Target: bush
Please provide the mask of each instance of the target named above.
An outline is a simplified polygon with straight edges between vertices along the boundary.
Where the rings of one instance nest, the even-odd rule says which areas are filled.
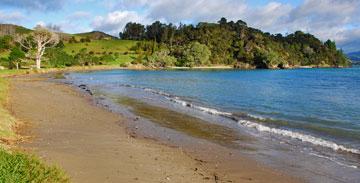
[[[11,36],[5,35],[7,36],[0,37],[0,50],[4,50],[9,49],[12,47],[13,38]]]
[[[210,64],[209,60],[211,53],[210,49],[205,45],[197,42],[192,42],[186,46],[184,51],[183,54],[183,59],[182,66],[192,67],[195,66],[206,65]]]
[[[106,62],[111,62],[115,61],[115,58],[111,55],[104,55],[100,57],[100,60]]]
[[[61,67],[77,65],[78,64],[72,56],[66,53],[66,52],[59,48],[48,48],[47,51],[45,55],[48,60],[48,64],[52,67]]]
[[[120,63],[120,67],[128,67],[129,65],[129,63],[127,62],[123,62],[125,63]]]
[[[148,63],[146,64],[156,67],[166,67],[173,66],[177,61],[178,60],[174,57],[169,55],[170,52],[169,51],[164,49],[153,53],[152,55],[148,57]]]

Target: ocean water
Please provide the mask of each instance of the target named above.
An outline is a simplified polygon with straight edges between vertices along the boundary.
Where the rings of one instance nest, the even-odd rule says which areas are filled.
[[[107,96],[124,96],[142,99],[151,103],[164,103],[175,110],[194,111],[193,116],[202,113],[211,116],[218,116],[234,123],[241,133],[243,129],[248,130],[248,134],[260,139],[261,143],[257,144],[261,152],[253,155],[261,159],[261,155],[274,156],[273,161],[268,161],[269,165],[278,162],[278,167],[288,169],[285,163],[280,161],[286,157],[290,159],[297,159],[295,163],[299,165],[299,169],[307,169],[301,174],[306,174],[312,171],[323,170],[321,178],[313,178],[308,181],[325,182],[360,182],[360,67],[353,68],[333,69],[256,70],[245,71],[241,70],[171,70],[149,71],[118,70],[83,73],[71,73],[66,77],[77,85],[85,84],[92,90]],[[293,150],[280,152],[279,144],[283,144]],[[315,163],[303,162],[309,158]],[[219,120],[218,124],[222,124],[224,120]]]

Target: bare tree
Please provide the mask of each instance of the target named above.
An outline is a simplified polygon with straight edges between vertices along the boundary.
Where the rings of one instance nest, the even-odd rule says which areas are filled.
[[[53,47],[59,43],[59,35],[41,26],[36,26],[34,30],[31,34],[27,35],[16,35],[15,37],[15,41],[19,43],[22,47],[30,51],[34,49],[36,49],[35,56],[36,66],[37,70],[41,68],[41,59],[44,53],[46,48]]]

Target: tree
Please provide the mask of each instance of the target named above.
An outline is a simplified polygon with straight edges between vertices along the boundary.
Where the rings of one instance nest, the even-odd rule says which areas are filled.
[[[48,64],[53,67],[60,67],[71,66],[76,64],[75,59],[70,55],[66,53],[63,49],[55,47],[56,48],[53,48],[47,49],[45,56],[47,59]]]
[[[12,46],[12,37],[8,35],[1,37],[0,38],[0,51],[4,49],[10,49]]]
[[[327,40],[324,44],[328,49],[332,50],[336,50],[336,43],[330,40]]]
[[[174,56],[179,62],[175,64],[182,66],[194,66],[206,64],[223,64],[232,65],[236,62],[246,64],[253,68],[266,68],[287,67],[303,65],[316,65],[345,66],[349,64],[343,53],[338,51],[334,42],[330,41],[323,42],[311,34],[300,31],[285,35],[279,34],[273,35],[251,27],[247,26],[247,23],[241,20],[235,21],[229,21],[225,18],[221,18],[217,23],[200,22],[197,26],[181,24],[178,27],[171,24],[165,24],[158,21],[146,26],[144,40],[147,44],[137,45],[134,51],[145,54],[145,58],[160,50],[165,49],[170,51],[169,55]],[[211,63],[206,55],[207,51],[204,54],[195,50],[201,48],[198,44],[205,46],[211,52]],[[130,39],[137,39],[137,37],[126,36]],[[202,54],[206,57],[197,57]]]
[[[161,21],[157,21],[152,24],[147,26],[146,29],[146,38],[150,40],[153,40],[157,42],[160,42],[162,37],[163,30],[166,25],[160,22]]]
[[[11,66],[11,69],[14,64],[16,68],[18,70],[20,67],[19,66],[21,62],[25,57],[25,53],[19,48],[18,47],[14,47],[11,51],[9,55],[10,68]]]
[[[153,53],[152,55],[148,57],[148,64],[149,64],[155,67],[166,67],[174,65],[176,61],[177,61],[175,57],[169,55],[170,52],[168,50],[164,49]]]
[[[88,65],[90,58],[89,59],[90,55],[87,52],[87,48],[83,48],[75,55],[74,59],[75,58],[80,65],[85,66],[83,65]]]
[[[223,17],[217,22],[221,25],[219,26],[223,26],[227,25],[227,19]]]
[[[59,35],[43,27],[39,26],[37,26],[33,32],[29,35],[16,35],[15,40],[17,42],[23,47],[28,50],[32,50],[35,49],[35,56],[36,68],[39,69],[41,68],[41,62],[42,56],[43,56],[46,49],[47,48],[56,46],[59,42]]]
[[[184,62],[183,65],[189,67],[197,66],[201,65],[205,65],[209,64],[209,60],[211,53],[211,52],[207,46],[203,44],[201,44],[197,42],[192,42],[185,48],[183,62]]]
[[[121,39],[138,40],[140,40],[144,38],[145,36],[145,26],[143,25],[142,24],[129,22],[130,23],[127,23],[125,27],[123,32],[119,34]]]

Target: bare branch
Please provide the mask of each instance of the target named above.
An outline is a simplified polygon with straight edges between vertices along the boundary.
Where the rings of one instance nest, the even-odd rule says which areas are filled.
[[[15,42],[19,43],[22,47],[29,50],[33,48],[32,47],[31,41],[29,36],[25,35],[22,35],[19,34],[15,35],[15,39],[14,37]]]

